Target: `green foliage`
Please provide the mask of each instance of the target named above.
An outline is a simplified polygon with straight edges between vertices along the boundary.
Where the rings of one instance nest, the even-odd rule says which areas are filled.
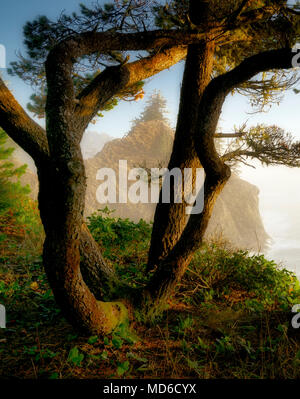
[[[75,347],[70,350],[67,361],[72,364],[78,367],[80,367],[82,362],[84,358],[84,354],[80,353],[80,352],[77,347]]]
[[[117,372],[118,376],[122,376],[123,375],[127,372],[128,372],[130,364],[129,361],[124,361],[126,362],[118,362],[117,368]]]
[[[155,22],[158,27],[162,29],[170,29],[176,27],[186,28],[190,26],[189,21],[187,15],[189,7],[189,0],[172,0],[171,2],[167,2],[163,5],[158,3],[153,5],[153,9],[155,17]]]
[[[38,207],[36,201],[31,200],[29,196],[30,190],[29,186],[23,186],[20,181],[20,178],[25,172],[27,165],[16,168],[9,158],[13,155],[14,148],[8,148],[6,144],[7,136],[0,128],[0,241],[1,247],[5,247],[10,250],[20,251],[20,240],[30,250],[32,255],[40,254],[43,237],[43,228],[40,220]]]
[[[246,20],[242,23],[238,22],[240,2],[229,0],[221,2],[217,0],[209,0],[210,17],[211,21],[223,21],[225,30],[229,29],[227,39],[224,44],[217,44],[215,53],[214,76],[223,74],[237,66],[247,57],[267,50],[288,46],[292,47],[299,40],[300,28],[299,17],[289,13],[284,9],[289,6],[287,1],[277,1],[261,0],[248,2],[243,8],[242,12],[247,13],[260,10],[262,18],[254,23]],[[245,95],[249,98],[251,106],[260,111],[269,105],[279,102],[282,98],[282,93],[297,82],[296,74],[292,72],[288,74],[284,71],[279,70],[262,74],[246,82],[235,90],[239,93]],[[189,17],[189,1],[171,0],[167,2],[155,2],[153,9],[156,25],[162,29],[199,30],[199,27],[194,26]],[[197,8],[192,11],[195,18],[198,6],[206,2],[193,1]],[[291,8],[299,9],[299,5],[293,4]],[[197,16],[201,17],[200,9]],[[206,19],[203,23],[205,30]],[[269,6],[273,3],[273,8]],[[202,31],[203,26],[199,26]],[[280,11],[275,10],[279,7]]]
[[[27,105],[27,109],[35,116],[41,119],[45,117],[45,110],[46,98],[47,98],[46,94],[41,91],[39,95],[35,93],[30,96],[31,103],[30,101]]]
[[[274,261],[268,260],[262,255],[251,255],[246,251],[231,251],[217,245],[211,244],[197,252],[187,272],[182,281],[178,294],[184,301],[196,305],[204,302],[211,303],[217,303],[226,300],[230,306],[237,308],[241,307],[250,311],[259,311],[275,309],[287,310],[291,307],[293,303],[298,303],[300,295],[299,284],[295,275],[291,272],[285,269],[281,269],[276,265]],[[192,296],[186,294],[190,289],[194,291]]]
[[[24,173],[26,169],[26,165],[19,168],[15,168],[13,163],[8,161],[11,156],[14,150],[13,148],[6,148],[5,145],[7,139],[7,135],[4,131],[0,129],[0,216],[6,215],[10,209],[14,207],[15,209],[19,208],[16,202],[22,197],[30,192],[29,187],[22,187],[19,181],[20,176]],[[16,182],[12,182],[12,178],[16,178],[18,180]]]
[[[111,211],[107,208],[102,209],[88,217],[89,228],[96,241],[100,243],[105,247],[115,246],[119,249],[125,250],[128,245],[133,241],[137,242],[142,240],[149,239],[151,231],[151,226],[141,219],[137,224],[127,219],[125,219],[110,217]]]
[[[153,93],[147,101],[144,109],[140,116],[132,121],[133,126],[135,126],[142,122],[145,122],[157,120],[162,121],[168,124],[168,119],[167,119],[164,114],[168,111],[166,111],[166,106],[167,102],[166,101],[163,97],[158,91],[154,91]]]
[[[294,140],[290,133],[288,133],[279,127],[274,125],[270,126],[260,124],[251,128],[247,132],[243,127],[242,132],[242,136],[232,141],[222,156],[223,160],[233,166],[235,166],[237,162],[241,162],[245,163],[245,159],[249,158],[252,159],[256,158],[263,164],[268,165],[282,165],[290,167],[300,167],[300,141]]]
[[[139,339],[137,335],[132,331],[129,325],[129,323],[123,323],[118,326],[118,327],[114,332],[113,336],[115,341],[120,343],[120,346],[122,346],[124,340],[127,344],[128,344],[132,345],[139,341]]]
[[[109,261],[113,262],[115,268],[120,277],[119,280],[130,285],[134,288],[143,284],[146,280],[146,275],[145,271],[150,240],[151,236],[152,226],[141,219],[137,224],[127,219],[115,218],[111,216],[113,212],[106,207],[88,217],[88,226],[94,238],[100,245],[104,255]]]
[[[192,329],[194,322],[193,318],[189,316],[185,318],[184,318],[181,316],[179,316],[178,321],[178,325],[175,326],[174,329],[175,332],[178,332],[179,335],[183,335],[183,337],[186,333],[186,331]]]
[[[7,308],[7,329],[0,332],[0,348],[1,358],[6,366],[1,368],[5,376],[56,378],[109,378],[114,377],[147,378],[299,378],[299,343],[289,337],[287,316],[293,304],[300,301],[299,284],[292,273],[278,268],[274,262],[266,260],[263,256],[251,255],[245,251],[228,250],[219,244],[206,244],[196,255],[185,276],[171,299],[172,304],[155,326],[123,323],[113,333],[106,336],[79,336],[65,321],[57,306],[40,262],[27,264],[27,260],[18,259],[19,265],[0,266],[0,300]],[[129,221],[119,220],[123,239],[110,239],[107,232],[97,230],[101,224],[110,226],[114,233],[116,220],[107,209],[102,213],[94,216],[92,224],[100,243],[103,239],[107,246],[108,254],[123,266],[117,270],[119,280],[127,279],[129,285],[142,283],[146,256],[142,245],[137,251],[142,251],[139,263],[135,247],[145,240],[148,246],[152,226],[130,225]],[[129,235],[133,235],[136,241],[129,251],[124,250],[129,242]],[[126,270],[126,262],[134,264],[136,270],[135,274]],[[134,327],[138,332],[138,336],[130,329]],[[7,341],[3,344],[2,337]]]
[[[92,336],[88,339],[88,343],[91,344],[95,344],[98,340],[98,336]]]
[[[217,353],[221,353],[234,352],[234,347],[233,347],[231,338],[229,336],[225,336],[219,339],[216,339],[215,345]]]
[[[286,310],[299,300],[300,295],[299,282],[293,273],[285,269],[280,269],[274,261],[268,260],[262,255],[251,255],[246,251],[232,251],[214,243],[206,245],[196,253],[176,292],[175,298],[189,305],[207,307],[214,306],[218,303],[226,303],[236,309],[241,308],[250,312],[260,312],[273,309]],[[125,282],[132,287],[142,287],[146,284],[149,277],[145,272],[148,250],[151,234],[151,226],[142,220],[137,224],[125,219],[111,217],[111,212],[106,208],[99,214],[92,215],[89,219],[89,227],[92,234],[102,247],[107,258],[113,262],[120,280]],[[181,319],[177,332],[184,331],[193,326],[193,320],[189,318]]]
[[[52,351],[47,348],[45,349],[38,348],[38,346],[27,347],[25,344],[24,349],[24,353],[29,355],[33,357],[35,361],[39,361],[42,359],[51,359],[57,356],[59,354],[57,353]]]

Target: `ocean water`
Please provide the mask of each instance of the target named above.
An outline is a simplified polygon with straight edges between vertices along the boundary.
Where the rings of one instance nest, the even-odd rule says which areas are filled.
[[[281,266],[294,272],[300,279],[300,191],[299,187],[300,179],[300,168],[272,167],[262,167],[256,164],[256,169],[249,168],[243,170],[241,177],[259,188],[259,203],[260,213],[266,230],[271,238],[269,248],[264,254],[268,259],[272,259]]]
[[[283,267],[294,272],[300,280],[300,248],[291,246],[287,243],[287,247],[280,247],[279,245],[275,246],[265,253],[266,258],[274,260],[278,264]]]
[[[269,248],[265,253],[266,257],[275,261],[281,266],[285,267],[285,268],[294,272],[300,278],[300,219],[299,204],[290,207],[287,206],[278,213],[278,208],[276,213],[275,208],[270,211],[262,209],[261,211],[265,227],[268,233],[271,237],[271,240]]]
[[[300,278],[300,224],[299,215],[297,207],[293,207],[291,208],[287,207],[279,212],[273,208],[274,209],[261,209],[262,218],[267,232],[270,236],[269,248],[264,253],[267,259],[273,260],[282,267],[292,271]]]

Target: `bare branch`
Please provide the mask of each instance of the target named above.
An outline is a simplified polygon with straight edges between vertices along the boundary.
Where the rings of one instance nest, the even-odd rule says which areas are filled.
[[[217,133],[213,136],[216,138],[235,138],[244,136],[245,133]]]

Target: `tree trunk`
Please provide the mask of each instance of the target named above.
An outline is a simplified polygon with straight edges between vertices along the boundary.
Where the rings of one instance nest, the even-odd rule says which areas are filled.
[[[46,235],[43,256],[45,270],[56,300],[66,318],[74,326],[86,333],[104,334],[110,332],[122,321],[128,317],[126,307],[120,302],[104,302],[98,301],[84,281],[80,268],[81,259],[80,252],[80,247],[86,188],[86,180],[84,164],[80,147],[80,138],[82,134],[74,116],[75,103],[73,82],[71,77],[72,61],[65,58],[65,49],[63,48],[47,57],[46,68],[48,83],[48,92],[46,108],[47,120],[47,135],[51,160],[45,164],[38,165],[39,183],[40,181],[39,200],[40,212]],[[89,249],[95,250],[90,241]]]
[[[212,213],[215,202],[229,178],[231,174],[230,168],[221,160],[215,148],[214,137],[224,101],[231,87],[229,83],[231,79],[224,85],[216,79],[206,86],[198,106],[198,110],[196,118],[197,129],[194,138],[194,147],[199,160],[205,171],[206,176],[204,187],[204,207],[201,213],[191,215],[180,237],[165,256],[161,259],[148,285],[142,300],[142,304],[149,316],[161,312],[162,306],[172,294],[177,284],[182,277],[194,254],[201,246],[203,241],[203,237]]]
[[[98,301],[103,298],[103,289],[107,288],[108,291],[110,285],[114,282],[117,284],[115,272],[104,259],[101,253],[101,251],[98,245],[92,236],[86,224],[82,223],[80,238],[80,254],[81,256],[80,269],[84,280]]]
[[[48,163],[46,168],[39,167],[39,179],[40,183],[39,200],[41,217],[46,233],[43,256],[45,270],[56,300],[67,320],[81,331],[88,334],[104,334],[109,332],[128,316],[125,306],[120,302],[111,302],[107,303],[98,301],[84,281],[80,268],[80,237],[82,225],[82,203],[85,193],[85,177],[83,168],[77,168],[75,173],[70,170],[57,171],[57,167],[50,168]],[[87,257],[91,256],[90,261],[94,258],[95,252],[86,254]],[[94,288],[99,294],[99,287]]]
[[[149,317],[160,313],[173,293],[177,285],[180,281],[192,259],[195,253],[201,246],[206,229],[212,213],[215,202],[230,176],[230,168],[224,164],[218,175],[207,176],[205,183],[205,197],[204,208],[201,214],[191,217],[179,240],[166,257],[162,259],[157,269],[149,283],[142,299],[142,305]]]
[[[204,91],[211,79],[214,57],[214,44],[212,40],[195,45],[189,45],[182,85],[178,118],[172,154],[169,162],[168,169],[179,168],[183,172],[184,168],[191,168],[193,171],[193,190],[194,188],[196,168],[202,167],[198,156],[195,149],[194,138],[198,128],[197,124],[199,105]],[[164,258],[168,255],[181,236],[187,221],[186,208],[187,204],[184,200],[180,203],[161,203],[161,192],[160,195],[160,201],[157,205],[155,214],[148,261],[148,271],[152,269]]]

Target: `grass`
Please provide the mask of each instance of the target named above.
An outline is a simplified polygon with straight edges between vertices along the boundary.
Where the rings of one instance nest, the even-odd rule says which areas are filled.
[[[300,303],[299,283],[291,272],[278,268],[275,263],[257,255],[250,256],[247,252],[231,249],[219,243],[207,243],[195,256],[184,278],[168,304],[168,308],[156,323],[146,325],[136,320],[130,327],[124,325],[106,337],[82,337],[65,321],[56,305],[45,276],[39,251],[40,245],[36,244],[34,252],[31,246],[26,248],[26,237],[13,237],[1,244],[0,275],[0,301],[7,309],[7,329],[0,330],[0,378],[45,378],[49,379],[88,378],[194,378],[287,379],[300,377],[300,339],[299,330],[291,329],[290,310],[293,304]],[[146,282],[145,269],[151,231],[151,226],[142,221],[136,225],[128,220],[117,219],[105,211],[106,215],[96,214],[89,219],[90,230],[103,249],[106,259],[115,266],[120,279],[135,287],[143,286]]]

